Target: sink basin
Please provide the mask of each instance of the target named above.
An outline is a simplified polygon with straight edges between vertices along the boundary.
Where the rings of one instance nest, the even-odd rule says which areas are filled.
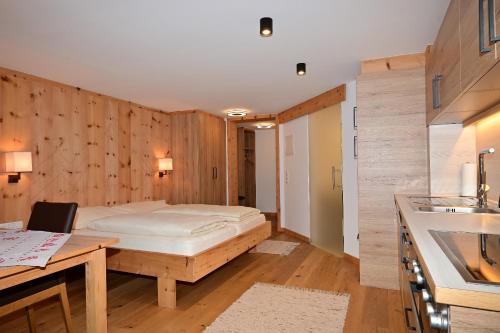
[[[435,206],[422,206],[418,207],[418,211],[423,212],[447,213],[466,214],[500,214],[500,211],[495,210],[490,208],[468,207],[455,207]]]

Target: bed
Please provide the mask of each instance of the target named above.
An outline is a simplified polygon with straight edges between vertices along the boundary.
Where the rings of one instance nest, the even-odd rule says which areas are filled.
[[[271,223],[261,214],[253,214],[247,218],[240,219],[227,217],[220,226],[204,230],[219,209],[228,210],[221,206],[187,205],[168,206],[161,202],[145,202],[113,207],[94,207],[88,211],[80,210],[77,219],[75,234],[119,238],[120,242],[107,250],[107,269],[155,277],[157,281],[158,306],[172,308],[176,308],[176,281],[195,282],[271,236]],[[202,228],[203,231],[191,235],[184,230],[175,229],[174,234],[183,236],[171,236],[159,234],[155,226],[159,217],[192,222],[195,230]],[[131,223],[134,219],[143,222],[150,220],[150,225],[136,227],[133,233],[125,232],[123,224],[114,222],[127,220]],[[96,227],[96,221],[101,221],[101,228]]]

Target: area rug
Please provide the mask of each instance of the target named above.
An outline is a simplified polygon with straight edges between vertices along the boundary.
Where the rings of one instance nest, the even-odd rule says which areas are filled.
[[[249,253],[265,253],[269,254],[288,255],[301,243],[283,241],[269,240],[265,240],[259,244],[253,249]]]
[[[256,283],[249,289],[212,323],[204,332],[209,333],[224,333],[287,332],[325,332],[334,333],[343,331],[350,295],[311,289],[307,289],[263,283]]]

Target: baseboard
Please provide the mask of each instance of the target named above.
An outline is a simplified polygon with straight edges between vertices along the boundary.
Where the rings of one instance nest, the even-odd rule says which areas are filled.
[[[298,239],[304,242],[310,243],[310,239],[307,237],[298,233],[285,228],[282,228],[282,232],[290,236]]]
[[[359,258],[357,258],[346,253],[344,253],[344,259],[349,262],[358,266],[359,266],[360,263]]]

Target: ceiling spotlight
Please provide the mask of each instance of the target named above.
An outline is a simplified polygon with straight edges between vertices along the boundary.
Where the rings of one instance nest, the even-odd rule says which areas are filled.
[[[264,17],[260,19],[260,35],[263,37],[268,37],[272,36],[273,32],[273,23],[272,18],[268,17]]]
[[[270,123],[260,123],[256,124],[256,126],[258,129],[268,129],[272,128],[274,124]]]
[[[247,111],[242,109],[233,109],[226,112],[227,116],[232,117],[243,117],[247,115]]]
[[[296,71],[297,75],[302,76],[306,74],[306,64],[304,63],[297,63],[296,67]]]

